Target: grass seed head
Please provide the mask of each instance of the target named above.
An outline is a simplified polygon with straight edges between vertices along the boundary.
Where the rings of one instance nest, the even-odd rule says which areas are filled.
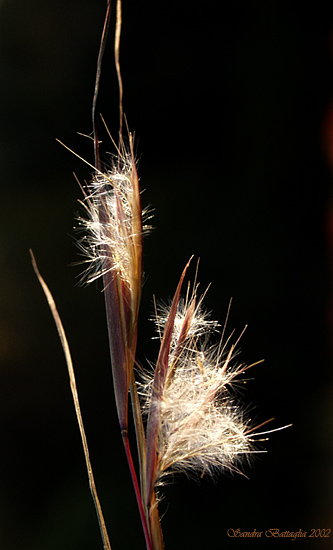
[[[122,429],[126,430],[128,421],[128,392],[134,366],[136,349],[138,312],[141,298],[142,280],[142,247],[143,231],[141,201],[138,177],[134,158],[132,137],[129,135],[130,149],[126,150],[124,145],[109,169],[104,171],[97,169],[91,182],[86,186],[84,199],[82,203],[85,209],[86,215],[78,220],[84,233],[78,244],[88,266],[85,275],[86,282],[90,283],[101,277],[103,282],[108,328],[115,395],[118,415]]]
[[[235,377],[245,370],[245,366],[232,364],[237,352],[232,344],[227,350],[227,342],[214,345],[210,342],[212,334],[217,332],[218,323],[214,322],[204,310],[200,299],[198,305],[194,296],[189,300],[179,302],[174,322],[168,361],[168,371],[160,400],[160,415],[157,450],[158,462],[156,473],[156,482],[160,483],[169,472],[182,471],[189,473],[208,473],[213,474],[218,470],[237,470],[243,459],[253,451],[253,433],[250,441],[250,429],[241,406],[232,390]],[[148,413],[155,406],[152,402],[154,378],[148,374],[140,386],[140,391],[143,396],[144,406]],[[165,326],[168,314],[164,308],[156,323],[159,331]]]
[[[147,229],[142,224],[142,215],[137,173],[133,156],[131,152],[124,152],[121,156],[117,157],[109,169],[103,172],[97,170],[90,183],[86,186],[83,204],[87,215],[79,218],[79,224],[84,233],[78,244],[89,265],[84,276],[85,281],[89,283],[103,276],[111,270],[124,281],[131,285],[138,273],[137,261],[141,261],[142,233]]]

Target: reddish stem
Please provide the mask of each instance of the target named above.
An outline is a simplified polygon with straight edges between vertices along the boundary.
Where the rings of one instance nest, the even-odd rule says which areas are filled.
[[[137,477],[132,457],[128,436],[127,430],[122,430],[122,438],[125,450],[127,460],[130,472],[135,493],[138,507],[146,544],[147,550],[154,550],[152,541],[150,533],[148,527],[145,512],[143,507],[141,495]]]

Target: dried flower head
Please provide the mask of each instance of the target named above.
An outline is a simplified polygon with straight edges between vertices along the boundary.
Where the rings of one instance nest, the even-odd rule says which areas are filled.
[[[78,244],[88,264],[85,279],[88,283],[101,277],[103,281],[115,394],[118,414],[122,429],[126,431],[128,420],[128,394],[135,358],[137,335],[137,324],[142,285],[142,252],[143,224],[139,183],[134,156],[132,138],[130,134],[128,151],[123,144],[110,169],[103,171],[96,168],[92,181],[86,186],[84,199],[82,203],[88,216],[79,218],[79,225],[86,231]]]
[[[223,337],[217,346],[210,343],[212,333],[217,333],[218,323],[212,321],[202,306],[202,298],[196,303],[195,292],[190,300],[179,300],[172,324],[172,330],[169,336],[169,346],[166,371],[163,382],[158,374],[145,376],[139,386],[144,409],[148,415],[148,434],[150,422],[158,424],[156,443],[155,485],[170,472],[179,471],[215,474],[216,470],[238,470],[238,464],[253,451],[253,430],[249,425],[232,389],[236,376],[244,372],[248,367],[234,364],[234,358],[237,353],[236,345],[228,345],[228,339],[224,344]],[[162,313],[157,315],[156,325],[159,331],[168,324],[170,313],[163,308]]]
[[[142,224],[142,217],[140,196],[137,173],[132,152],[123,150],[122,154],[117,157],[109,169],[104,172],[97,170],[91,182],[86,186],[83,204],[88,217],[80,217],[79,222],[85,233],[78,243],[89,265],[85,277],[87,283],[91,282],[111,271],[116,272],[129,286],[133,285],[138,277],[138,266],[141,262],[142,232],[145,228]]]

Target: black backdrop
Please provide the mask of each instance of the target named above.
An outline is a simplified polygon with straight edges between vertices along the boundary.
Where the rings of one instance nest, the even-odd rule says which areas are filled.
[[[239,335],[245,324],[249,325],[241,341],[242,360],[248,363],[264,358],[266,362],[253,368],[241,398],[258,423],[275,416],[271,428],[293,423],[293,428],[272,435],[266,445],[268,453],[244,468],[246,476],[219,476],[215,483],[205,478],[198,484],[181,476],[166,488],[161,506],[166,549],[231,548],[291,544],[289,539],[240,540],[228,537],[227,529],[292,531],[333,528],[332,424],[333,412],[330,257],[331,177],[323,146],[323,125],[333,94],[333,62],[331,58],[333,15],[321,0],[307,8],[303,3],[268,0],[199,3],[181,0],[176,3],[124,1],[121,59],[125,93],[124,106],[129,128],[135,132],[144,204],[154,207],[154,230],[145,242],[145,274],[138,353],[142,365],[157,358],[157,344],[152,339],[152,296],[166,300],[172,295],[184,265],[192,254],[200,258],[199,278],[203,289],[212,282],[205,304],[222,323],[231,297],[233,301],[228,327]],[[85,288],[78,287],[77,253],[72,239],[80,192],[72,172],[83,182],[92,171],[55,141],[56,137],[92,163],[92,142],[76,133],[91,133],[91,104],[97,55],[105,8],[104,0],[0,1],[0,166],[1,176],[0,275],[0,547],[4,550],[44,550],[101,548],[62,351],[46,303],[31,268],[28,249],[33,248],[41,270],[56,299],[71,346],[95,475],[114,548],[145,548],[115,417],[101,286]],[[117,129],[117,85],[113,66],[111,38],[106,52],[98,107],[115,136]],[[302,539],[293,544],[319,548],[333,540]],[[103,159],[113,147],[101,128]]]

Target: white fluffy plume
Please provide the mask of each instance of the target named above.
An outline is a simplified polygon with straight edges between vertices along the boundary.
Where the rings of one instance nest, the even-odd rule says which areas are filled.
[[[214,347],[209,342],[212,334],[217,332],[218,323],[211,320],[201,307],[201,300],[195,305],[195,296],[188,301],[179,303],[174,323],[168,362],[168,372],[162,394],[158,439],[158,465],[156,479],[157,483],[169,472],[178,471],[206,473],[214,474],[216,470],[237,470],[241,460],[253,451],[253,432],[231,387],[236,376],[245,371],[247,367],[234,364],[235,346],[228,346],[228,340]],[[153,377],[147,374],[139,387],[147,413],[151,408]],[[168,310],[157,315],[157,324],[159,331],[166,325]]]

